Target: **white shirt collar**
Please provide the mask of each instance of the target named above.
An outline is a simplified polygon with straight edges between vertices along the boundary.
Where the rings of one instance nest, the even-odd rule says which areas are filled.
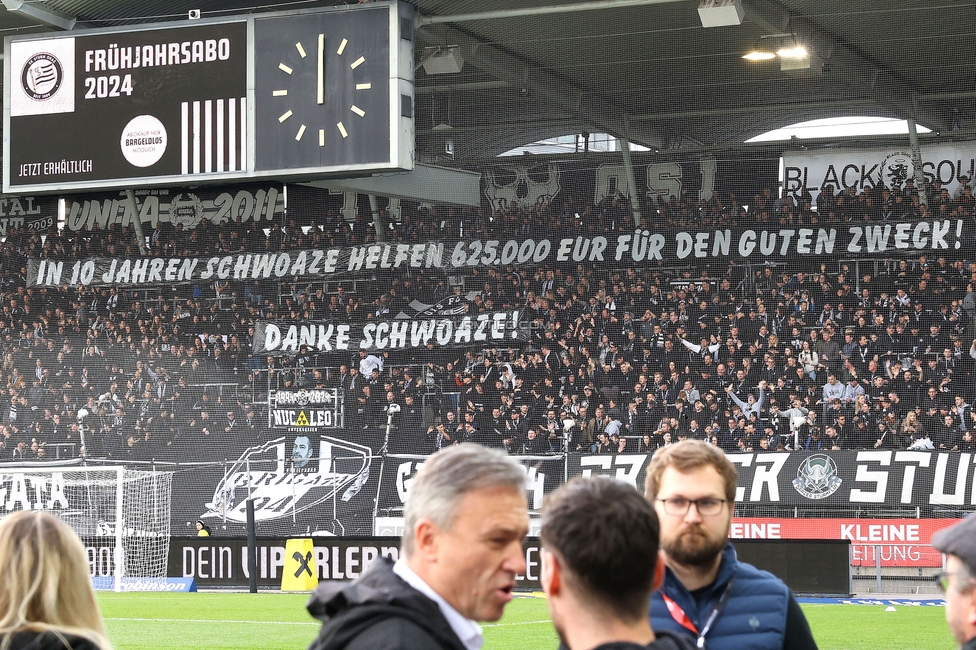
[[[455,609],[407,565],[405,560],[401,558],[394,564],[393,572],[415,589],[434,601],[438,606],[442,614],[452,629],[468,650],[480,650],[484,643],[482,628],[474,621],[466,618]]]

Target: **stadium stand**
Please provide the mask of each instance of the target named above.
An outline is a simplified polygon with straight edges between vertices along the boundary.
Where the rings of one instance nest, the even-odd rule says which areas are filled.
[[[610,270],[583,263],[508,267],[468,272],[462,285],[438,269],[389,274],[379,282],[212,282],[152,289],[25,287],[26,260],[140,256],[131,228],[115,226],[103,229],[52,232],[46,236],[12,229],[2,248],[0,459],[8,461],[78,457],[131,461],[213,460],[230,448],[259,443],[268,435],[266,401],[269,386],[343,389],[347,429],[364,430],[362,440],[375,443],[385,424],[389,402],[401,404],[392,443],[401,452],[428,453],[442,445],[469,439],[516,453],[650,451],[686,436],[709,440],[728,450],[928,449],[973,450],[976,302],[976,264],[953,250],[936,257],[878,258],[855,273],[848,262],[811,259],[807,263],[678,267],[621,264]],[[532,323],[532,340],[516,349],[439,350],[416,361],[401,353],[385,353],[379,371],[350,386],[349,368],[363,368],[358,355],[347,359],[307,351],[292,358],[260,358],[250,355],[256,319],[363,321],[396,315],[415,300],[433,304],[452,295],[461,296],[467,314],[521,308]],[[927,216],[910,186],[837,193],[826,187],[813,204],[808,192],[777,199],[769,188],[745,202],[732,192],[716,190],[707,202],[680,196],[646,198],[642,210],[662,229],[776,224],[793,226],[922,219]],[[387,241],[412,243],[459,237],[610,234],[634,230],[630,202],[620,193],[597,204],[544,202],[526,210],[422,208],[388,221]],[[188,256],[344,246],[376,241],[372,218],[359,213],[351,224],[331,210],[312,225],[210,224],[206,219],[189,233],[166,222],[149,234],[149,255]],[[967,185],[954,198],[931,187],[933,209],[956,220],[972,218],[973,192]],[[88,434],[83,448],[79,426]]]

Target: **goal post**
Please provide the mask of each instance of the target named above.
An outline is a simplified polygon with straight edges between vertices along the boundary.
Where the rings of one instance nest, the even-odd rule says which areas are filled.
[[[122,579],[124,574],[125,560],[123,546],[123,541],[124,521],[123,517],[125,501],[124,497],[125,493],[125,471],[123,467],[113,467],[117,474],[116,479],[115,538],[114,565],[114,592],[122,592]]]
[[[93,579],[104,581],[109,578],[115,591],[122,591],[126,577],[142,581],[166,580],[169,549],[172,472],[131,470],[121,466],[66,466],[46,464],[0,465],[0,516],[19,510],[47,511],[65,521],[84,542]]]

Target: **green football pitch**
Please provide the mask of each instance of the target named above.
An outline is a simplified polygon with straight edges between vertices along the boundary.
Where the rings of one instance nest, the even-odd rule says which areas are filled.
[[[277,649],[300,650],[306,648],[317,632],[318,624],[305,611],[307,596],[287,594],[197,593],[193,594],[103,593],[98,596],[111,640],[117,650],[160,648],[180,648]],[[947,630],[942,607],[898,607],[896,612],[885,612],[882,606],[854,605],[805,605],[804,609],[820,648],[824,650],[863,650],[886,649],[950,650],[955,647]],[[556,634],[549,623],[545,601],[540,598],[518,598],[509,605],[505,617],[499,622],[484,625],[486,649],[510,648],[532,650],[557,648]]]

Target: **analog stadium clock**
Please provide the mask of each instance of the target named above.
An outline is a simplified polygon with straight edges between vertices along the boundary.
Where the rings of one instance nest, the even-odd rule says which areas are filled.
[[[283,140],[293,135],[294,147],[301,147],[307,133],[311,141],[304,141],[304,147],[325,147],[328,139],[335,137],[348,138],[352,128],[353,136],[361,135],[367,125],[367,111],[355,103],[368,104],[368,95],[373,94],[372,81],[354,78],[354,71],[367,61],[364,55],[355,56],[355,45],[350,46],[348,38],[341,38],[333,53],[334,44],[327,41],[325,33],[318,33],[308,49],[299,39],[294,44],[296,56],[284,56],[278,66],[281,88],[272,89],[272,96],[279,98],[282,112],[277,119]],[[309,55],[310,48],[314,48],[314,55]],[[346,62],[350,71],[344,69]]]
[[[351,168],[390,160],[391,139],[398,136],[392,120],[391,83],[391,46],[399,47],[396,30],[391,29],[389,5],[379,3],[375,10],[340,10],[296,15],[284,20],[255,20],[255,75],[256,167],[298,169]]]

